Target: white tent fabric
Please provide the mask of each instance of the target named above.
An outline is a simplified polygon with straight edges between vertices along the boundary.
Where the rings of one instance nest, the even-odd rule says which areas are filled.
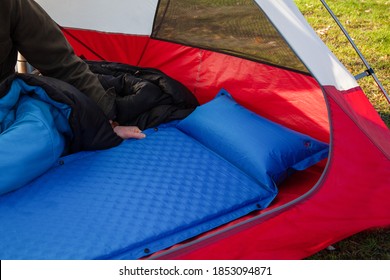
[[[108,1],[96,0],[65,0],[61,1],[45,0],[36,0],[58,24],[65,27],[76,28],[106,32],[140,35],[150,35],[152,31],[152,27],[158,0],[112,0]]]
[[[75,0],[54,1],[50,0],[36,0],[53,18],[60,26],[106,32],[139,35],[150,35],[152,31],[154,16],[158,4],[158,0],[145,0],[141,1],[115,0],[108,1],[90,0],[85,0],[81,1]],[[283,36],[293,50],[321,85],[329,85],[334,86],[339,90],[347,90],[359,86],[354,78],[345,68],[320,39],[315,32],[306,21],[292,0],[255,0],[259,7],[266,13],[270,20]]]

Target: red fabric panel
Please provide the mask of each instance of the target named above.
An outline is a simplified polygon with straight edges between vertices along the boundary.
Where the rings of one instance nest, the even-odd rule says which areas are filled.
[[[75,50],[76,54],[90,60],[105,60],[115,62],[120,62],[133,65],[137,65],[149,40],[149,36],[131,36],[123,34],[115,34],[95,31],[75,29],[65,28],[63,31],[66,37]]]
[[[329,97],[329,104],[332,121],[332,151],[329,166],[318,188],[305,199],[273,216],[263,218],[218,236],[211,237],[203,242],[164,256],[162,258],[189,259],[300,259],[308,256],[346,237],[371,227],[390,226],[390,206],[388,202],[390,197],[390,161],[377,146],[359,127],[359,122],[363,118],[353,119],[349,114],[349,109],[341,108],[333,97],[336,91],[327,87],[327,91],[332,91]],[[356,98],[363,98],[359,93],[355,91]]]
[[[329,142],[329,127],[327,110],[322,91],[318,84],[312,77],[294,72],[261,64],[231,56],[204,50],[197,49],[161,41],[151,40],[140,63],[141,66],[157,68],[185,84],[197,97],[201,104],[210,101],[222,87],[230,92],[237,101],[249,109],[259,114],[293,129],[307,134],[325,142]]]
[[[274,121],[298,131],[302,132],[325,142],[329,142],[329,126],[326,106],[320,87],[313,78],[305,75],[245,60],[231,56],[172,43],[156,40],[143,36],[116,34],[67,28],[64,32],[77,54],[91,60],[104,60],[120,62],[147,67],[157,68],[186,85],[196,96],[201,103],[211,100],[222,87],[228,90],[238,102],[255,112]]]
[[[390,158],[390,146],[389,142],[390,138],[390,131],[377,112],[373,108],[373,107],[365,95],[361,88],[357,88],[342,92],[337,91],[334,87],[325,87],[328,93],[339,106],[343,108],[350,117],[383,152]]]
[[[176,79],[185,85],[193,93],[201,103],[205,103],[205,98],[202,94],[198,92],[198,85],[199,75],[198,70],[202,57],[201,55],[202,51],[196,48],[192,48],[180,45],[155,40],[151,39],[145,52],[138,66],[155,68],[159,69],[168,75]]]

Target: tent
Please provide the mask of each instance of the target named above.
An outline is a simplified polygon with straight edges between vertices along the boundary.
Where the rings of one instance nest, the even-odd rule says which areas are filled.
[[[193,92],[201,104],[211,101],[222,88],[229,92],[238,103],[261,116],[329,144],[330,150],[328,159],[304,171],[294,174],[280,186],[278,195],[268,208],[255,211],[212,229],[146,256],[153,259],[297,259],[304,258],[336,242],[360,231],[375,227],[385,227],[390,225],[390,207],[388,201],[390,197],[390,132],[368,100],[354,78],[315,34],[291,0],[186,1],[182,0],[106,1],[52,1],[38,0],[60,26],[77,54],[89,60],[105,60],[158,69],[182,83]]]

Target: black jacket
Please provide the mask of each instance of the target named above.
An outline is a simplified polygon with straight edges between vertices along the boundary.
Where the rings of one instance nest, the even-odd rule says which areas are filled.
[[[113,92],[116,96],[116,121],[122,125],[133,125],[137,126],[142,130],[156,126],[162,123],[184,118],[192,112],[199,104],[194,95],[182,84],[158,70],[150,68],[144,68],[117,63],[107,62],[97,62],[87,61],[92,72],[96,73],[104,88],[109,92]]]

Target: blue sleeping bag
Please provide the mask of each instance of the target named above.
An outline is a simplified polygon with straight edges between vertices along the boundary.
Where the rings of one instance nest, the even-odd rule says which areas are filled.
[[[8,92],[0,101],[0,194],[14,190],[24,185],[50,168],[64,152],[66,145],[66,139],[70,138],[72,134],[68,121],[70,111],[70,107],[65,104],[58,103],[49,98],[44,90],[40,87],[27,85],[24,81],[16,78],[13,82]]]
[[[25,74],[13,74],[0,84],[0,196],[6,193],[17,189],[48,170],[61,155],[75,153],[85,150],[97,150],[111,148],[120,144],[123,140],[115,134],[107,118],[97,104],[77,89],[69,84],[54,78]]]

